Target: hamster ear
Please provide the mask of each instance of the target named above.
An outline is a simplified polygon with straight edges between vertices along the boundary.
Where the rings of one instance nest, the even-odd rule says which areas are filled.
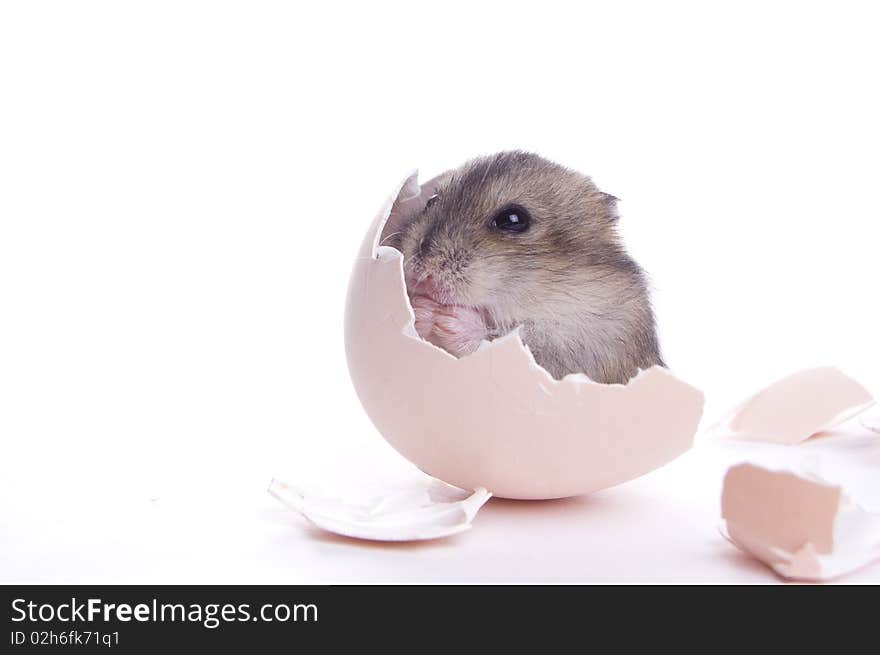
[[[619,219],[617,204],[620,199],[613,195],[607,193],[601,192],[602,198],[608,210],[613,221]]]
[[[612,207],[617,205],[615,204],[621,200],[613,195],[607,193],[601,192],[601,194],[605,202]]]

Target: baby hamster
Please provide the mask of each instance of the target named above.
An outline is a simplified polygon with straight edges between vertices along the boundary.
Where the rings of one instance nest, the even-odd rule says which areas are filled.
[[[625,383],[641,369],[662,364],[645,275],[637,263],[627,254],[616,230],[616,198],[600,191],[588,177],[531,153],[512,150],[476,159],[444,175],[424,209],[403,226],[396,243],[403,253],[405,277],[420,336],[458,356],[475,351],[482,340],[501,336],[521,325],[521,336],[538,363],[558,380],[569,373],[582,373],[601,383]]]

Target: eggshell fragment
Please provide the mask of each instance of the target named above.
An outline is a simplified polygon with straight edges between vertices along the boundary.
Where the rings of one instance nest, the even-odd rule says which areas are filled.
[[[464,489],[487,488],[496,496],[527,499],[556,498],[592,492],[635,478],[667,463],[690,448],[702,413],[703,394],[659,366],[644,370],[626,385],[592,383],[585,375],[570,375],[558,381],[538,365],[516,332],[483,344],[476,352],[459,359],[421,339],[414,329],[414,315],[407,296],[403,272],[403,257],[399,250],[380,244],[394,234],[414,212],[420,211],[435,187],[434,180],[420,187],[415,173],[403,181],[369,229],[354,267],[348,293],[345,326],[346,352],[350,373],[360,400],[378,430],[394,448],[428,474]]]
[[[812,474],[772,470],[750,463],[744,463],[730,468],[725,477],[722,495],[722,533],[735,545],[764,563],[781,576],[791,579],[814,581],[828,580],[858,569],[880,558],[880,515],[867,511],[851,501],[841,486],[835,486]]]
[[[269,493],[318,527],[333,533],[359,539],[382,541],[411,541],[435,539],[452,535],[468,530],[476,513],[492,495],[484,489],[467,492],[436,480],[426,479],[422,484],[409,484],[405,489],[389,490],[373,498],[350,500],[314,495],[294,486],[275,480],[270,483]]]
[[[740,439],[764,441],[785,444],[797,444],[820,432],[829,430],[869,408],[874,404],[874,399],[864,387],[835,368],[831,367],[821,367],[797,372],[767,387],[744,402],[710,431],[716,435]]]

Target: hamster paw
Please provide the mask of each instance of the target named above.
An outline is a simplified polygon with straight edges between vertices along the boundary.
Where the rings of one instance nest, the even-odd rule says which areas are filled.
[[[416,295],[411,297],[410,303],[414,311],[415,319],[415,328],[420,337],[429,341],[434,328],[435,322],[435,316],[441,306],[428,297],[420,295]]]
[[[488,337],[488,330],[481,314],[474,309],[451,305],[442,305],[427,297],[418,295],[410,298],[415,316],[415,328],[420,337],[458,357],[474,352],[483,340]]]
[[[487,338],[487,328],[481,314],[474,309],[458,306],[446,306],[440,305],[434,315],[434,326],[431,341],[456,356],[461,356],[474,352],[478,347],[483,339]]]

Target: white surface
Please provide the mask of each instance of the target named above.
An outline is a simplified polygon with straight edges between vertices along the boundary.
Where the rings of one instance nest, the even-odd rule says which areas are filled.
[[[268,495],[258,470],[240,470],[233,481],[205,470],[193,471],[193,482],[153,498],[129,486],[86,495],[80,491],[53,498],[46,487],[58,488],[57,481],[35,481],[2,500],[3,531],[14,536],[3,548],[4,582],[86,583],[456,583],[701,583],[705,582],[774,583],[780,579],[727,542],[719,534],[721,480],[728,465],[750,457],[766,463],[788,457],[820,458],[829,477],[847,477],[870,510],[880,509],[880,483],[867,472],[880,466],[880,437],[855,429],[838,437],[818,438],[797,447],[737,442],[706,443],[662,469],[630,483],[586,497],[555,501],[511,501],[492,498],[478,513],[469,532],[432,542],[389,544],[353,540],[321,531]],[[402,484],[423,478],[377,440],[374,445],[350,451],[336,462],[337,474],[368,475]],[[880,582],[880,563],[842,578],[843,583]],[[316,471],[300,474],[314,483],[338,487],[328,476]]]
[[[529,148],[593,175],[600,186],[623,199],[621,227],[634,255],[652,275],[665,355],[676,374],[706,391],[709,420],[771,381],[803,367],[834,364],[880,394],[878,275],[880,147],[877,18],[868,4],[741,3],[722,11],[704,3],[591,7],[581,3],[354,3],[306,9],[292,3],[3,3],[0,18],[0,582],[682,581],[774,581],[717,535],[718,496],[727,450],[698,449],[659,472],[588,498],[548,503],[489,502],[468,533],[433,545],[389,547],[357,544],[312,532],[264,492],[270,478],[329,480],[350,466],[384,476],[403,468],[369,425],[348,382],[342,345],[342,311],[350,266],[365,228],[391,186],[414,165],[428,177],[473,155],[510,147]],[[880,455],[868,447],[855,451],[865,465],[880,468]],[[846,580],[880,580],[876,566]]]

